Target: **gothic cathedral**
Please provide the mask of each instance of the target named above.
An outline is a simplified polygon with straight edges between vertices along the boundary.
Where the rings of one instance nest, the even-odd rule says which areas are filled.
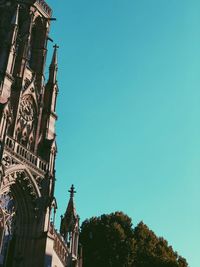
[[[55,159],[56,155],[55,124],[57,117],[55,110],[58,91],[57,78],[58,65],[57,60],[57,52],[58,48],[55,44],[49,71],[49,77],[45,80],[44,72],[47,53],[47,44],[49,37],[50,23],[52,19],[52,10],[44,0],[0,0],[0,267],[82,267],[79,243],[79,218],[74,207],[74,185],[70,190],[70,199],[65,213],[61,218],[61,224],[59,233],[54,227],[54,222],[57,205],[54,195],[55,179]]]

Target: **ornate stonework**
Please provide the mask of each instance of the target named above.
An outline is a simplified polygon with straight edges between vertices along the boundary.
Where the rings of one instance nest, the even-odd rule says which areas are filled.
[[[55,180],[55,159],[57,151],[56,142],[55,123],[57,119],[55,108],[58,90],[57,77],[58,64],[57,59],[57,52],[58,46],[54,45],[54,51],[49,69],[49,76],[46,84],[44,77],[45,62],[47,54],[47,46],[52,10],[45,1],[41,0],[5,0],[0,0],[0,267],[15,267],[19,266],[28,267],[61,266],[72,267],[82,267],[81,260],[79,256],[79,219],[75,211],[73,199],[75,189],[71,187],[69,204],[61,222],[61,229],[60,233],[54,229],[54,223],[57,204],[54,196]]]

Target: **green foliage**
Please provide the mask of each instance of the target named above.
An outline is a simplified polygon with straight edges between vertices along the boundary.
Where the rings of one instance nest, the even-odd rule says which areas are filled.
[[[84,221],[81,227],[81,241],[83,248],[84,267],[159,267],[187,267],[188,265],[185,259],[181,257],[175,252],[174,252],[172,247],[168,245],[167,241],[162,238],[157,237],[143,222],[139,223],[133,230],[131,218],[121,212],[116,212],[108,215],[103,215],[99,217],[92,217],[91,219]]]
[[[127,216],[120,212],[116,212],[109,215],[103,215],[100,217],[94,217],[89,220],[84,221],[81,228],[81,242],[83,246],[84,256],[84,267],[114,267],[131,266],[133,258],[134,248],[134,243],[132,226],[131,219]]]
[[[135,227],[134,231],[135,249],[135,253],[134,266],[139,267],[184,267],[188,266],[186,260],[183,258],[178,256],[177,252],[174,252],[172,247],[168,245],[168,243],[165,239],[157,237],[154,233],[153,231],[149,230],[149,228],[142,222],[141,222]]]

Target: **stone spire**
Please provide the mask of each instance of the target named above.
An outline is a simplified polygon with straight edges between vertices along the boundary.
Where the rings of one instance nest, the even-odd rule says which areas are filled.
[[[61,216],[61,224],[60,231],[63,236],[65,240],[67,236],[67,233],[71,232],[74,230],[78,220],[79,219],[76,212],[74,201],[74,195],[76,192],[74,186],[73,184],[68,192],[70,193],[70,197],[66,211],[64,215],[65,216]]]
[[[16,46],[18,30],[19,10],[19,6],[18,4],[15,12],[12,18],[11,23],[10,31],[8,32],[7,39],[9,53],[7,53],[7,48],[3,50],[0,56],[0,71],[6,73],[4,79],[0,85],[0,93],[1,91],[0,98],[0,102],[3,103],[7,102],[10,96],[11,89],[13,81],[12,77],[16,58]]]
[[[44,105],[45,111],[43,115],[45,118],[46,123],[44,125],[44,131],[46,131],[45,137],[49,140],[53,140],[55,137],[55,124],[57,117],[55,113],[57,97],[58,93],[57,75],[58,67],[57,51],[58,47],[59,46],[55,45],[52,60],[49,69],[49,78],[47,83],[45,87],[44,100]]]
[[[19,14],[19,5],[18,3],[16,11],[12,19],[12,20],[11,24],[17,26],[18,26]]]
[[[51,62],[49,69],[49,78],[48,83],[55,84],[56,84],[57,80],[58,63],[58,60],[57,51],[59,47],[56,43],[54,46],[54,50]]]
[[[66,211],[64,215],[65,216],[61,216],[61,221],[60,232],[63,237],[66,244],[69,248],[70,254],[73,260],[77,260],[78,254],[79,226],[79,216],[77,215],[74,203],[74,195],[76,192],[73,184],[68,192],[70,193],[70,197]]]
[[[11,25],[12,25],[12,29],[11,30],[9,40],[10,38],[10,53],[8,59],[7,68],[6,72],[12,75],[14,65],[15,61],[16,53],[16,43],[18,31],[19,12],[19,6],[18,4],[15,12],[12,18]]]
[[[11,46],[10,49],[11,51],[15,48],[16,44],[17,37],[18,31],[19,15],[19,7],[20,9],[19,3],[17,6],[14,14],[11,21],[11,29],[9,35],[9,41]]]

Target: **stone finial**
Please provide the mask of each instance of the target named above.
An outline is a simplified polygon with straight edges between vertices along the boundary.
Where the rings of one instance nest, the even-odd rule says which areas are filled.
[[[71,188],[69,188],[71,189],[67,191],[70,193],[70,198],[73,198],[75,193],[76,193],[74,185],[72,184]]]

